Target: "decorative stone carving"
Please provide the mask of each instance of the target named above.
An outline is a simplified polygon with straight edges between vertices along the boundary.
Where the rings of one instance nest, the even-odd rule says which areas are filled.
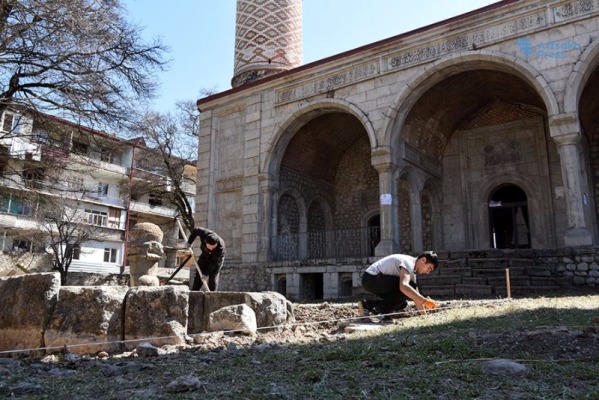
[[[127,257],[130,267],[130,286],[159,286],[159,281],[157,275],[158,263],[165,253],[162,245],[163,233],[159,227],[152,223],[138,223],[130,230],[129,239],[129,244]]]

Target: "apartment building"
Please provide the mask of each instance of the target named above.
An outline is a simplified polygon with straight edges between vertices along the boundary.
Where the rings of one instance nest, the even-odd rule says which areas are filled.
[[[28,263],[4,268],[15,273],[51,268],[51,262],[46,254],[51,247],[60,252],[70,243],[74,249],[69,271],[112,273],[127,272],[127,240],[129,228],[140,222],[151,222],[160,226],[164,233],[163,245],[172,246],[183,237],[178,219],[178,211],[169,198],[173,182],[165,175],[161,160],[153,149],[148,148],[142,138],[130,140],[87,128],[53,116],[46,115],[34,116],[12,110],[3,112],[0,121],[0,247],[3,256],[27,256]],[[195,166],[186,164],[183,169],[182,188],[193,207],[195,194]],[[175,252],[162,259],[161,267],[174,268],[178,265]],[[59,224],[64,224],[66,233],[57,239],[56,232]],[[76,228],[79,238],[67,238]],[[54,217],[54,225],[47,222]]]

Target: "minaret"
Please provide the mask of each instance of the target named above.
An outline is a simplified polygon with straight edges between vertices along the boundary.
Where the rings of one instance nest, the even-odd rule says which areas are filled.
[[[233,88],[270,75],[300,66],[302,62],[302,0],[237,0],[234,75],[231,81]]]

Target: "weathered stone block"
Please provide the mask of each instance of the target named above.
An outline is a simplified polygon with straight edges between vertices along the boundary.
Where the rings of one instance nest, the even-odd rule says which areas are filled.
[[[276,327],[295,320],[294,319],[291,303],[282,295],[276,292],[262,292],[258,293],[246,293],[245,298],[245,303],[255,312],[257,327],[261,328],[268,327]]]
[[[207,331],[209,326],[209,317],[210,313],[227,306],[241,304],[245,303],[245,292],[208,292],[204,293],[200,292],[191,292],[191,296],[195,297],[192,303],[194,307],[189,309],[189,316],[190,320],[193,320],[193,329],[188,331],[189,334],[193,334],[205,331]],[[197,298],[202,296],[202,302]]]
[[[253,310],[246,304],[238,304],[224,307],[209,314],[209,330],[213,332],[216,331],[229,331],[240,332],[247,335],[253,334],[257,332],[256,316]]]
[[[60,286],[60,276],[58,272],[33,274],[7,278],[0,278],[0,337],[0,351],[23,349],[32,349],[44,347],[43,334],[47,323],[56,305]]]
[[[80,354],[91,354],[101,351],[116,352],[121,350],[121,342],[123,338],[123,310],[124,300],[129,288],[122,286],[114,286],[78,287],[70,286],[60,288],[57,304],[44,335],[46,346],[60,349],[64,346],[68,347],[69,352]]]
[[[124,332],[124,339],[145,341],[157,346],[168,344],[178,345],[185,343],[185,337],[187,333],[187,329],[189,306],[189,289],[185,286],[160,286],[158,287],[141,287],[131,288],[126,297]],[[139,344],[134,342],[133,346]]]

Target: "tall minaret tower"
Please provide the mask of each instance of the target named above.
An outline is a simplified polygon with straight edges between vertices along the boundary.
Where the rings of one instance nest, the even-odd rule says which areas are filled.
[[[236,87],[270,75],[278,73],[302,65],[302,0],[237,0],[234,75],[232,79],[232,86]]]

